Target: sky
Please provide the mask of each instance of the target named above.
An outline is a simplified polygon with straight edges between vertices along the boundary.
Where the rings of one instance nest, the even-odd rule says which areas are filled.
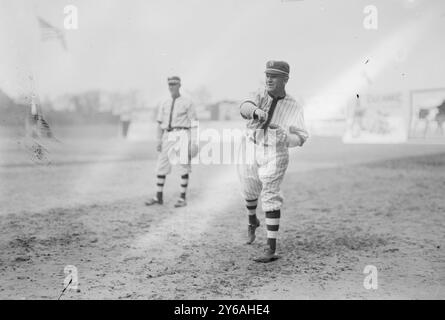
[[[55,97],[59,95],[97,89],[123,92],[131,90],[141,90],[149,104],[168,94],[165,79],[171,75],[180,75],[183,81],[183,90],[189,92],[204,87],[210,92],[213,99],[241,99],[262,85],[266,60],[284,60],[290,63],[291,69],[287,92],[314,102],[313,97],[329,97],[367,90],[383,93],[426,88],[445,87],[445,41],[445,0],[184,0],[0,0],[0,89],[14,97],[30,90],[29,75],[34,76],[33,89],[43,96]],[[66,52],[57,41],[42,42],[36,16],[41,17],[58,28],[64,29],[64,8],[67,4],[78,7],[78,30],[64,30],[68,48]],[[377,10],[377,29],[367,30],[362,23],[368,15],[363,9],[368,5],[374,5]]]

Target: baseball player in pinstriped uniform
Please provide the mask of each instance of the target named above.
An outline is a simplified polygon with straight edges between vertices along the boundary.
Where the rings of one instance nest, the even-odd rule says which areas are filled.
[[[186,205],[186,192],[191,171],[191,150],[197,151],[197,143],[193,141],[197,134],[190,131],[196,129],[197,117],[195,108],[191,100],[184,97],[180,94],[181,81],[179,77],[175,76],[168,78],[168,84],[171,97],[160,104],[158,110],[157,120],[158,124],[157,135],[158,140],[157,149],[159,154],[156,171],[157,175],[157,195],[144,203],[148,206],[158,204],[163,204],[163,189],[166,177],[171,172],[172,166],[171,160],[172,158],[172,153],[176,153],[180,143],[177,138],[178,134],[185,134],[186,139],[188,139],[189,148],[188,161],[180,163],[181,179],[181,192],[180,197],[174,207],[182,207]]]
[[[304,121],[302,105],[286,93],[285,89],[289,76],[289,64],[283,61],[269,61],[266,65],[266,88],[257,92],[249,99],[242,102],[240,106],[240,112],[243,119],[248,119],[246,134],[242,147],[246,150],[253,150],[253,161],[244,161],[239,170],[245,202],[248,213],[248,245],[255,241],[255,230],[260,226],[260,222],[256,215],[257,202],[261,195],[262,208],[265,213],[267,234],[267,248],[264,255],[253,260],[260,262],[269,262],[277,259],[276,253],[276,242],[283,199],[280,190],[280,186],[287,168],[289,159],[288,148],[302,146],[308,137]]]

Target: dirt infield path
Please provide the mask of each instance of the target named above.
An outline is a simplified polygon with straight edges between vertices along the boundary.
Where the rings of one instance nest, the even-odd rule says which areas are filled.
[[[188,207],[177,209],[172,208],[180,177],[172,176],[167,183],[167,203],[164,207],[148,208],[143,206],[148,187],[154,182],[152,172],[153,160],[133,160],[135,153],[121,161],[60,165],[40,169],[30,166],[0,168],[3,195],[0,219],[0,299],[56,299],[62,291],[65,265],[73,265],[77,268],[80,292],[67,290],[62,299],[192,299],[239,298],[243,299],[370,298],[445,298],[444,214],[445,210],[445,155],[439,146],[345,146],[333,139],[315,139],[305,150],[292,155],[293,161],[283,185],[286,200],[283,211],[278,250],[282,258],[270,264],[256,264],[250,260],[265,244],[265,232],[262,228],[255,243],[250,246],[245,245],[246,220],[234,168],[229,166],[197,166],[192,176]],[[374,265],[378,271],[378,290],[366,290],[363,286],[365,265]]]

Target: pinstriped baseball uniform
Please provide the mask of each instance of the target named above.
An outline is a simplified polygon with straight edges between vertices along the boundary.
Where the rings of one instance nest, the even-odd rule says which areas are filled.
[[[168,155],[174,152],[174,147],[179,147],[179,140],[173,137],[178,135],[176,131],[168,131],[171,130],[191,128],[192,122],[197,120],[195,108],[191,100],[180,95],[178,98],[174,99],[170,97],[161,103],[158,108],[157,121],[160,124],[161,128],[165,130],[162,139],[162,148],[158,160],[156,171],[158,175],[166,175],[170,173],[172,165]],[[192,172],[190,162],[187,163],[181,163],[180,166],[182,175]]]
[[[277,130],[270,127],[279,126],[288,134],[297,134],[303,142],[309,137],[305,125],[302,104],[287,94],[280,99],[275,99],[268,94],[266,90],[260,90],[241,103],[240,112],[243,118],[248,119],[246,135],[241,146],[245,151],[245,158],[240,161],[239,172],[244,196],[248,210],[254,215],[257,200],[261,195],[262,203],[262,208],[266,213],[267,238],[276,238],[279,224],[280,211],[283,201],[280,186],[287,168],[289,160],[288,147],[284,138],[277,135]],[[273,106],[274,108],[270,124],[266,131],[261,130],[262,124],[252,116],[257,107],[268,113]]]
[[[269,125],[277,125],[284,129],[285,131],[293,133],[298,133],[304,141],[308,138],[308,134],[306,128],[304,120],[303,108],[301,102],[287,94],[284,98],[278,101]],[[259,108],[266,112],[268,112],[273,99],[264,88],[252,94],[250,98],[243,101],[240,107],[240,112],[242,117],[249,120],[247,123],[247,135],[253,138],[254,130],[261,128],[261,123],[257,120],[253,118],[253,113],[256,108]],[[252,102],[253,104],[246,104],[246,102]]]
[[[272,104],[273,98],[268,94],[266,90],[261,90],[253,94],[250,99],[246,99],[240,106],[240,113],[245,118],[250,118],[247,125],[245,144],[253,143],[254,136],[256,136],[257,144],[252,148],[245,147],[249,150],[255,149],[254,160],[252,164],[244,164],[243,169],[241,173],[243,178],[243,192],[246,199],[255,199],[262,193],[263,211],[267,211],[278,210],[282,204],[282,198],[279,187],[288,164],[288,147],[281,141],[274,142],[276,130],[269,128],[263,136],[259,130],[261,123],[252,116],[254,109],[259,108],[267,112]],[[297,133],[304,141],[308,138],[308,134],[305,125],[302,105],[289,95],[287,93],[285,97],[277,102],[270,124],[279,126],[287,132],[292,133]],[[255,105],[245,103],[250,102]],[[270,142],[268,146],[266,142]]]

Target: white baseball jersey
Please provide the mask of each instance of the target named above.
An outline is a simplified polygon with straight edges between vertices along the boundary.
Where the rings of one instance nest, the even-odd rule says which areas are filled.
[[[279,126],[288,133],[298,134],[303,141],[306,141],[308,137],[308,133],[304,121],[304,117],[302,104],[289,95],[287,93],[283,99],[278,100],[272,117],[270,121],[270,125],[275,125]],[[261,128],[262,123],[253,118],[253,113],[256,108],[259,108],[267,113],[271,106],[273,98],[268,94],[267,90],[263,89],[257,91],[249,98],[243,101],[240,107],[240,112],[243,118],[249,119],[247,125],[248,133],[247,131],[248,136],[252,135],[255,130]]]
[[[179,96],[178,98],[174,99],[170,97],[161,103],[158,108],[157,121],[161,126],[162,129],[168,129],[169,125],[173,128],[190,128],[192,125],[192,121],[197,121],[197,116],[195,108],[191,100],[183,96]]]

